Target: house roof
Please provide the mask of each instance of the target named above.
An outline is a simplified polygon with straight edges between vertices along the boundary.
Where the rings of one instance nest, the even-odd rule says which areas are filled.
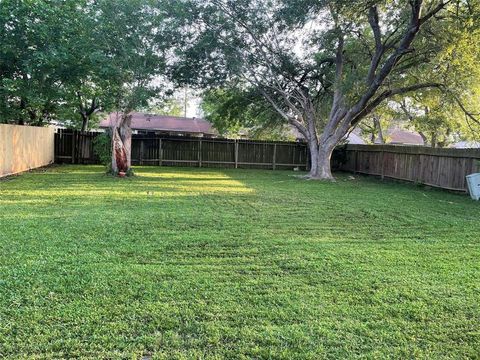
[[[131,128],[135,130],[163,131],[174,132],[206,134],[213,135],[216,133],[211,123],[201,118],[191,118],[152,114],[132,112]],[[109,113],[108,117],[102,120],[99,125],[102,128],[107,128],[111,127],[120,119],[121,113]]]
[[[450,147],[457,148],[480,148],[480,142],[472,141],[461,141],[456,143],[455,143]]]
[[[388,135],[390,139],[389,143],[396,144],[420,145],[424,145],[424,142],[421,136],[417,133],[399,129],[394,129],[390,131],[389,130]]]
[[[351,132],[346,139],[346,141],[350,144],[366,144],[366,143],[361,137],[361,136],[353,132]]]

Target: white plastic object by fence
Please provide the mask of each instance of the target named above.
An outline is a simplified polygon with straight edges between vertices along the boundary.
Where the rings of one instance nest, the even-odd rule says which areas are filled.
[[[480,173],[473,173],[475,174],[468,175],[466,176],[469,192],[472,199],[478,201],[480,198]]]

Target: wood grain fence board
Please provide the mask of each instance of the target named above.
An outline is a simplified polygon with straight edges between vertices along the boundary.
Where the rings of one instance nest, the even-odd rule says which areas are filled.
[[[302,155],[306,153],[306,145],[301,143],[220,139],[194,138],[133,134],[131,156],[133,165],[156,165],[179,166],[214,167],[269,168],[281,169],[299,167],[306,169],[308,158]],[[65,129],[59,129],[55,135],[55,161],[59,163],[66,162],[85,164],[94,164],[100,161],[95,154],[93,148],[94,139],[101,133],[95,132],[81,132]],[[75,146],[78,146],[78,155],[75,154]]]
[[[0,177],[14,174],[47,165],[53,163],[55,149],[54,132],[54,128],[15,125],[5,124],[0,124]]]
[[[306,143],[241,140],[193,138],[134,134],[132,138],[132,164],[178,166],[248,168],[279,169],[290,169],[298,167],[304,170],[308,169],[309,163],[308,149]],[[346,154],[345,161],[340,166],[340,170],[426,184],[447,189],[467,191],[465,176],[471,173],[479,171],[480,149],[442,149],[414,146],[382,145],[347,145],[345,149]],[[94,138],[100,134],[96,132],[79,133],[71,130],[60,130],[55,135],[55,161],[88,164],[99,163],[93,149]],[[78,157],[74,158],[75,146],[78,146]]]
[[[379,176],[420,183],[451,190],[467,191],[466,175],[479,171],[480,155],[480,149],[443,149],[413,146],[379,145],[346,145],[347,161],[341,166],[341,170]]]

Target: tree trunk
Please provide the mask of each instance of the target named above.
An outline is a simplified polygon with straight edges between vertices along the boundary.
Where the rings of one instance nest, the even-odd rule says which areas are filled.
[[[383,135],[382,127],[381,126],[380,120],[375,114],[373,117],[374,125],[374,129],[377,130],[377,140],[374,142],[379,144],[383,144],[385,143]]]
[[[316,140],[314,139],[308,141],[310,156],[310,170],[308,176],[307,174],[307,178],[314,178],[317,176],[318,170],[318,150],[319,148]]]
[[[73,156],[72,163],[74,164],[78,164],[79,162],[79,143],[80,135],[77,131],[73,131],[72,134],[72,139],[74,146]]]
[[[423,145],[426,146],[428,145],[428,139],[426,135],[422,132],[420,131],[419,133],[422,138],[423,142]]]
[[[81,116],[82,118],[82,122],[81,131],[84,132],[87,130],[88,127],[89,117],[83,114]]]
[[[132,132],[130,127],[131,121],[131,115],[126,115],[122,114],[120,121],[116,121],[115,125],[112,130],[112,172],[121,176],[123,176],[130,170],[131,164],[131,140]]]
[[[78,163],[78,161],[80,157],[79,141],[79,135],[81,134],[77,134],[75,143],[74,156],[74,163]],[[82,119],[82,126],[80,132],[82,133],[86,131],[88,124],[88,117],[86,116],[82,113],[81,115]]]
[[[331,171],[331,159],[334,147],[330,145],[326,144],[321,144],[319,147],[317,157],[317,161],[316,174],[310,178],[315,179],[322,180],[335,181]]]
[[[309,141],[309,146],[311,162],[311,168],[309,173],[306,177],[313,180],[326,180],[333,181],[334,179],[331,170],[331,157],[335,146],[331,146],[330,144],[322,144],[318,145],[316,141]]]
[[[434,132],[432,132],[431,135],[431,146],[432,148],[436,148],[437,146],[437,134]]]
[[[82,99],[82,93],[79,91],[77,91],[76,94],[78,98],[78,112],[80,115],[82,119],[82,123],[81,130],[83,132],[87,130],[89,123],[90,117],[98,110],[99,106],[98,101],[97,103],[96,97],[93,97],[91,101],[90,106],[87,107],[87,105]]]

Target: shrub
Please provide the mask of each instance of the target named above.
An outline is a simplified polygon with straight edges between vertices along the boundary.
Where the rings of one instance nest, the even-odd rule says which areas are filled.
[[[111,172],[111,162],[112,152],[111,154],[112,147],[111,142],[111,138],[110,133],[106,132],[99,135],[94,139],[93,144],[93,149],[96,156],[98,157],[101,164],[105,165],[107,172]]]

